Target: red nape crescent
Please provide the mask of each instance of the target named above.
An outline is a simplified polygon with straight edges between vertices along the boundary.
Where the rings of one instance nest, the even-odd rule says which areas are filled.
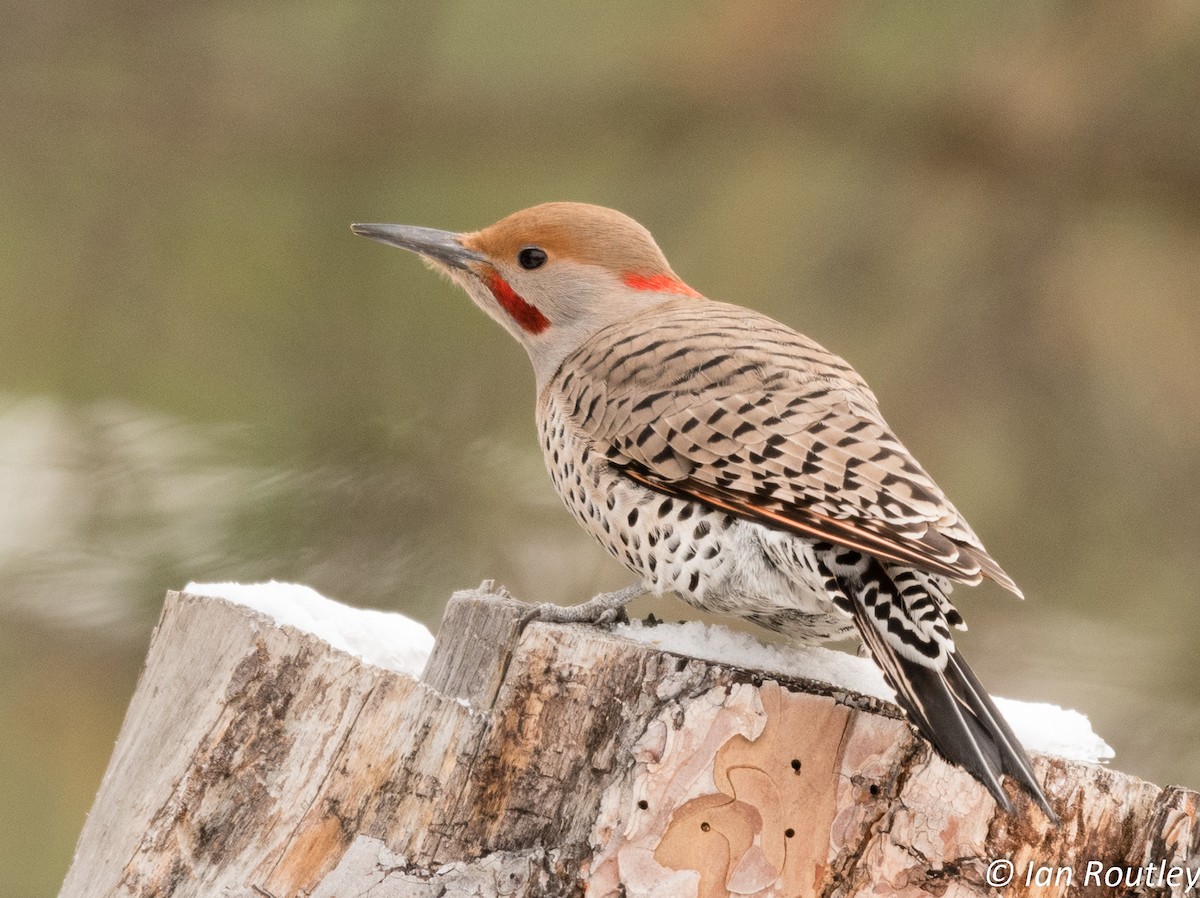
[[[622,277],[622,282],[627,286],[635,290],[677,294],[701,299],[701,294],[675,277],[665,274],[656,274],[648,275],[629,272]]]
[[[535,307],[522,298],[499,274],[492,274],[488,282],[492,294],[507,313],[523,330],[532,334],[539,334],[549,327],[550,321]]]

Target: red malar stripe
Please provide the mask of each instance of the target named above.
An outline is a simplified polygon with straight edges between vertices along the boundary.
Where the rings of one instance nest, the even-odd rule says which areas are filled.
[[[550,322],[538,309],[527,302],[499,275],[493,274],[489,281],[490,289],[496,299],[514,321],[524,330],[533,334],[539,334],[549,326]]]
[[[702,295],[681,281],[669,275],[660,274],[656,275],[644,275],[630,272],[624,275],[622,280],[625,285],[637,290],[670,293],[700,298]]]

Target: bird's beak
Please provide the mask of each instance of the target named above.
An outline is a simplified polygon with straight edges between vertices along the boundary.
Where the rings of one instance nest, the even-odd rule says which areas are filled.
[[[452,232],[413,226],[385,224],[352,224],[351,229],[356,235],[368,237],[377,241],[411,251],[429,259],[454,268],[469,270],[467,263],[487,261],[485,257],[464,246],[460,241],[460,235]]]

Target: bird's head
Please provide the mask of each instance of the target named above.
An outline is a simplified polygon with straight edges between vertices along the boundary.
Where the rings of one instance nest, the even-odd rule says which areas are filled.
[[[552,376],[564,358],[596,332],[613,323],[626,320],[662,302],[699,295],[676,276],[648,230],[618,211],[588,204],[558,202],[539,205],[515,213],[482,230],[467,234],[404,225],[354,224],[354,233],[415,252],[465,289],[475,303],[507,329],[527,349],[540,385]]]

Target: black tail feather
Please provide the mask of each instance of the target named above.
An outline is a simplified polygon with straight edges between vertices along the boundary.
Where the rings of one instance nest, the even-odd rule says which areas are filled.
[[[1015,779],[1036,802],[1049,819],[1056,825],[1060,822],[1039,785],[1030,760],[1022,745],[966,661],[955,651],[949,656],[947,668],[953,670],[952,688],[968,702],[976,716],[1001,747],[1000,756],[1003,771]],[[962,683],[962,688],[956,687],[955,683]]]
[[[949,652],[944,669],[911,660],[898,651],[847,582],[842,588],[852,601],[854,619],[865,643],[896,693],[898,702],[918,731],[943,758],[961,767],[983,784],[1006,812],[1012,812],[1013,807],[1000,782],[1002,773],[1013,777],[1057,826],[1059,821],[1038,784],[1027,754],[973,672],[955,649]],[[880,567],[878,575],[887,576]]]

